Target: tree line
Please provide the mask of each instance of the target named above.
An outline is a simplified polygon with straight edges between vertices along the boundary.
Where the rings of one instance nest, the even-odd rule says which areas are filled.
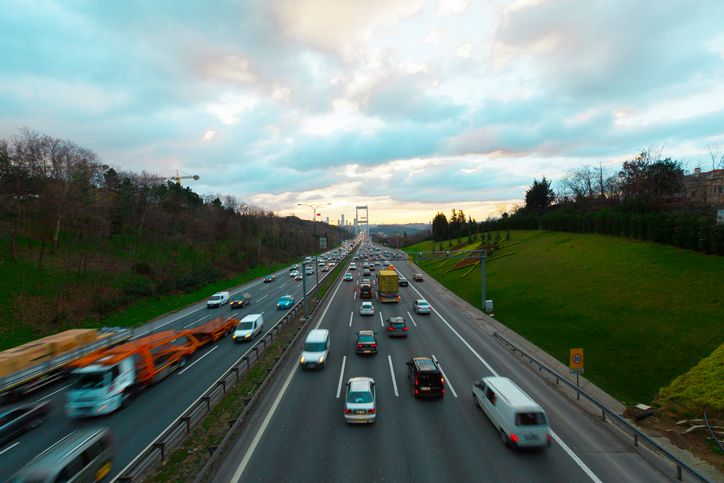
[[[331,246],[350,236],[339,228],[289,217],[284,218],[231,196],[212,195],[200,196],[189,187],[146,172],[138,173],[115,168],[103,163],[95,153],[72,142],[23,129],[17,137],[0,140],[0,240],[4,246],[6,263],[35,267],[27,280],[21,281],[14,296],[16,306],[29,302],[27,293],[52,288],[52,305],[46,318],[58,321],[68,317],[70,308],[78,309],[76,315],[102,315],[128,303],[135,297],[189,290],[237,273],[256,265],[290,260],[300,255],[312,253],[316,245],[314,233],[327,237]],[[83,296],[92,301],[88,307],[78,300]],[[86,287],[91,279],[93,291]]]
[[[645,150],[622,164],[619,170],[607,171],[601,164],[597,167],[586,166],[572,170],[560,181],[557,194],[553,189],[551,181],[543,177],[540,181],[536,179],[525,193],[525,205],[510,215],[504,212],[500,218],[486,220],[481,226],[481,230],[540,229],[603,234],[626,237],[666,244],[713,254],[724,255],[724,225],[718,224],[714,210],[699,199],[688,196],[684,188],[684,171],[681,162],[669,158],[661,159],[660,154],[650,150]],[[712,156],[715,168],[721,166],[722,157]]]

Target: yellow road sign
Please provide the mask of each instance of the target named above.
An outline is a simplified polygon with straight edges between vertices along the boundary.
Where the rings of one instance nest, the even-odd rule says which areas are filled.
[[[570,350],[569,365],[571,372],[583,372],[584,368],[584,353],[583,348],[574,348]]]

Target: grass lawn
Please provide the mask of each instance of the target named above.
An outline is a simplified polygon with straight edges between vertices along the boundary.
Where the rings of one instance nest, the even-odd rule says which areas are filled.
[[[625,403],[651,402],[661,388],[711,354],[724,340],[724,258],[667,246],[608,236],[538,231],[512,231],[510,243],[515,244],[496,252],[487,264],[487,297],[495,301],[495,318],[567,364],[569,348],[583,347],[585,351],[586,376]],[[452,264],[422,260],[420,265],[443,284],[475,306],[481,307],[479,266],[463,277],[468,268],[445,273]],[[430,250],[431,241],[404,248],[409,252]]]

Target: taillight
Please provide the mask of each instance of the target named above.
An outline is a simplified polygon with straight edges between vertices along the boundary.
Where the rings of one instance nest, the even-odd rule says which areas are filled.
[[[418,378],[416,376],[415,381],[415,386],[418,386],[419,384]]]
[[[516,444],[517,444],[519,439],[517,435],[513,433],[513,434],[510,435],[510,439]]]
[[[357,344],[357,348],[359,349],[362,348],[362,344]]]
[[[372,349],[373,348],[377,348],[377,344],[371,344]]]
[[[376,411],[373,407],[371,410],[370,408],[367,412],[370,414],[375,414]]]
[[[345,408],[344,413],[347,414],[351,414],[352,412],[352,410]]]
[[[415,392],[416,395],[419,394],[419,391],[416,387]]]
[[[403,328],[404,331],[408,331],[410,329],[406,326],[404,327]]]
[[[548,443],[550,443],[552,438],[551,439],[551,435],[550,434],[546,434],[546,439]]]
[[[445,381],[443,377],[441,377],[440,380],[441,384],[443,384],[444,386]]]
[[[388,327],[388,331],[394,331],[394,327]]]

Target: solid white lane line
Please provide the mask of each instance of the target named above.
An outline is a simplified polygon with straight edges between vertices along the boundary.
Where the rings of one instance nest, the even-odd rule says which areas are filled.
[[[18,441],[14,443],[1,451],[0,450],[0,455],[1,455],[19,445],[21,443]]]
[[[298,369],[294,364],[281,390],[272,405],[250,445],[239,466],[232,477],[231,482],[236,483],[240,481],[243,473],[259,442],[275,412],[293,377]]]
[[[559,443],[561,447],[582,470],[596,483],[600,483],[601,481],[597,476],[563,441],[560,437],[559,437],[551,430],[552,437]],[[494,376],[499,377],[499,374],[482,358],[462,336],[458,333],[434,307],[431,308],[435,313],[470,351]],[[415,287],[411,287],[419,294],[421,298],[424,298],[420,292]]]
[[[189,323],[189,324],[184,326],[184,328],[188,328],[194,325],[208,317],[208,315],[207,315],[200,318],[193,322]]]
[[[270,295],[268,294],[266,295],[265,295],[259,298],[257,301],[260,301],[268,297]]]
[[[353,312],[350,313],[349,323],[349,327],[353,326],[352,325],[353,316]]]
[[[381,310],[379,313],[381,326],[384,327],[384,323],[383,316],[381,312]]]
[[[415,327],[417,327],[417,325],[414,319],[410,313],[409,311],[406,311],[407,314],[410,319]]]
[[[433,353],[432,357],[438,365],[447,385],[451,391],[454,397],[456,398],[458,397],[456,392],[453,387],[451,382],[447,375],[444,371],[441,364],[439,362],[436,358],[434,354]]]
[[[287,282],[284,283],[278,286],[280,288],[282,288],[287,285]]]
[[[395,375],[391,358],[391,355],[388,355],[388,360],[393,386],[394,392],[396,397],[399,397],[399,395],[395,377]]]
[[[227,317],[226,318],[227,321],[233,318],[237,318],[238,316],[238,312],[236,312]]]
[[[218,346],[215,346],[210,350],[191,364],[178,373],[178,375],[182,375],[184,373],[207,356],[212,352],[218,348]]]
[[[63,390],[70,386],[72,384],[68,384],[42,397],[35,401],[35,403],[39,402],[50,397]]]
[[[336,395],[336,398],[339,399],[341,391],[342,384],[346,362],[346,356],[344,356],[341,368],[340,373]]]
[[[356,300],[356,291],[355,289],[353,296],[353,300]]]
[[[550,433],[552,437],[559,445],[573,460],[586,474],[591,480],[597,483],[602,483],[595,473],[570,449],[558,435],[550,428]]]

